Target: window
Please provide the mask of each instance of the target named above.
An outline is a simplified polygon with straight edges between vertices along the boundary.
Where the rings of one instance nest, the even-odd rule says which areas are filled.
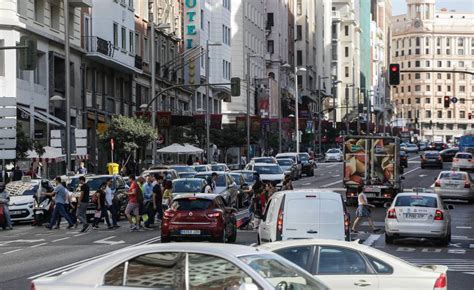
[[[122,50],[126,50],[127,46],[127,44],[126,29],[127,28],[123,27],[121,29],[121,46]]]
[[[451,55],[451,49],[446,49],[446,55]]]
[[[431,91],[431,89],[430,85],[427,85],[426,87],[426,91],[429,92]]]
[[[416,80],[421,79],[421,74],[419,73],[415,73],[415,79],[418,79]]]
[[[51,13],[51,27],[54,29],[59,30],[60,9],[60,6],[58,5],[54,5],[52,2],[51,5],[50,9]],[[21,2],[23,1],[19,1],[17,2]]]
[[[44,0],[35,0],[34,3],[34,13],[35,21],[42,23],[43,23],[45,5]]]
[[[437,73],[437,79],[442,79],[442,77],[441,73]]]
[[[407,100],[407,104],[411,104],[411,98],[408,98]],[[408,92],[410,92],[410,86],[408,86]]]
[[[425,54],[430,54],[430,51],[427,47],[425,50]]]
[[[297,25],[297,31],[296,40],[302,40],[302,25]]]
[[[448,118],[452,118],[452,111],[447,111],[447,116]]]
[[[464,67],[464,61],[459,61],[458,64],[459,67]]]
[[[430,110],[426,110],[425,113],[425,118],[431,118],[431,111]]]
[[[143,61],[148,62],[150,58],[149,59],[150,55],[150,51],[149,42],[147,37],[144,37],[144,48]]]
[[[420,67],[420,61],[415,61],[415,67]]]
[[[465,118],[465,111],[460,111],[459,114],[459,118]]]
[[[426,76],[427,79],[430,79],[431,78],[431,74],[429,73],[427,73]]]
[[[129,52],[133,54],[135,53],[134,46],[134,33],[133,31],[129,31]]]
[[[442,61],[437,61],[437,66],[440,67],[442,66]]]
[[[464,38],[460,37],[459,39],[458,37],[458,45],[459,47],[463,47],[464,45]]]
[[[344,32],[345,36],[349,36],[349,27],[350,26],[346,25],[344,27]],[[397,43],[397,49],[398,47],[398,41]]]
[[[5,76],[5,55],[4,50],[0,50],[0,76]],[[4,40],[2,39],[0,39],[0,47],[3,47],[4,45]]]
[[[440,85],[437,86],[437,91],[440,92],[442,91],[442,86]]]
[[[27,6],[29,2],[25,1],[16,1],[17,3],[17,13],[21,15],[26,16],[27,14]]]
[[[140,35],[139,33],[135,33],[135,44],[136,54],[140,56],[142,55],[141,52],[141,48]]]
[[[272,13],[267,13],[267,29],[269,29],[274,26],[274,14]]]
[[[460,98],[459,100],[460,104],[465,104],[465,98]]]
[[[345,77],[349,77],[349,67],[347,66],[345,66]]]
[[[346,46],[345,49],[345,57],[349,57],[349,47]]]
[[[294,247],[286,248],[275,251],[275,253],[292,262],[304,269],[308,270],[311,265],[311,261],[309,261],[310,256],[311,256],[313,251],[313,247],[311,246],[296,246],[298,247]]]
[[[449,85],[447,85],[447,91],[450,92],[451,90],[451,86]]]
[[[268,40],[267,43],[267,52],[271,54],[275,53],[274,52],[274,41],[272,40]]]
[[[439,104],[441,104],[441,98],[437,98],[438,105]]]
[[[407,91],[410,92],[411,92],[411,86],[407,86]],[[410,105],[410,100],[409,103]]]
[[[460,86],[459,87],[459,91],[461,92],[465,92],[465,87],[466,86],[462,85]]]
[[[357,274],[369,274],[368,268],[366,263],[362,256],[358,252],[348,249],[337,247],[321,247],[319,256],[318,265],[318,269],[317,274],[321,275],[330,274],[350,275]]]
[[[450,38],[446,38],[446,46],[450,46]]]
[[[297,66],[301,66],[303,61],[302,59],[303,57],[302,50],[297,50]]]
[[[117,23],[113,23],[113,43],[114,47],[118,47],[118,25]]]
[[[451,78],[451,74],[449,73],[448,72],[446,76],[449,81]]]
[[[200,26],[203,31],[204,29],[204,19],[205,21],[204,16],[204,11],[205,10],[201,9],[200,14],[201,18],[200,16]]]
[[[416,42],[416,46],[420,46],[420,37],[416,37],[415,42]]]
[[[437,111],[437,118],[442,118],[442,111]]]
[[[421,91],[421,86],[419,85],[415,85],[415,92],[417,92]],[[419,103],[418,101],[417,103]]]
[[[459,79],[461,80],[465,80],[466,78],[465,74],[464,73],[460,73],[462,74],[459,74]]]
[[[436,39],[436,45],[439,46],[441,45],[441,39],[442,38],[438,37]]]
[[[393,272],[393,268],[387,264],[380,260],[369,255],[365,254],[365,255],[369,262],[377,273],[378,274],[392,274]]]
[[[297,0],[297,15],[301,15],[302,13],[302,0]]]

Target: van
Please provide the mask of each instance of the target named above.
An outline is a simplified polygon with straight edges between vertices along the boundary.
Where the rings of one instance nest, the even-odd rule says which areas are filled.
[[[330,239],[350,241],[350,217],[342,197],[339,193],[317,189],[300,189],[302,190],[281,191],[272,195],[267,204],[262,220],[258,229],[258,240],[259,244],[283,240],[319,238],[320,239]]]
[[[298,153],[286,152],[288,153],[280,153],[275,156],[276,159],[292,159],[296,165],[297,169],[297,173],[298,179],[302,177],[302,164],[301,159]]]

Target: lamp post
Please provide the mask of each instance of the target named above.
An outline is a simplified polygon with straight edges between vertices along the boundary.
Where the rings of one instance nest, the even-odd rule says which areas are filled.
[[[282,94],[280,93],[280,96],[278,99],[278,112],[279,116],[278,121],[279,141],[279,153],[282,153],[282,115],[281,96]],[[282,72],[287,70],[287,69],[291,68],[291,65],[288,63],[286,63],[280,66],[280,72],[279,76],[280,80],[280,91],[281,93],[282,89],[281,87],[282,79]]]
[[[65,134],[66,138],[66,173],[71,170],[71,131],[70,100],[70,63],[69,40],[69,5],[68,0],[63,0],[64,18],[64,23],[65,57],[65,88],[66,114],[66,130]]]
[[[250,72],[250,59],[256,57],[262,58],[262,56],[253,54],[247,53],[247,59],[246,63],[247,65],[246,90],[246,96],[247,102],[246,107],[246,113],[247,133],[247,162],[251,161],[250,160],[250,108],[250,79],[251,81]]]
[[[296,153],[299,153],[300,149],[299,130],[299,104],[298,83],[298,72],[306,72],[307,69],[305,67],[301,67],[299,68],[295,65],[295,121],[296,127],[295,125],[296,137]],[[296,65],[296,53],[295,55],[295,63]]]
[[[349,103],[348,105],[349,98],[349,94],[348,88],[356,86],[353,84],[346,84],[345,94],[346,112],[345,118],[346,128],[346,135],[349,135],[349,122],[348,117]]]
[[[323,111],[321,109],[321,80],[330,78],[328,77],[321,77],[319,74],[318,77],[318,102],[317,106],[318,108],[318,112],[319,112]],[[318,153],[321,154],[322,148],[321,137],[322,139],[321,128],[321,115],[318,113]]]
[[[207,83],[206,90],[206,102],[207,106],[206,115],[206,144],[207,160],[207,164],[211,164],[210,159],[211,158],[210,151],[210,115],[209,88],[210,68],[210,61],[209,50],[210,46],[221,46],[221,43],[213,43],[208,41],[210,40],[207,40],[206,45],[206,72],[205,70]]]

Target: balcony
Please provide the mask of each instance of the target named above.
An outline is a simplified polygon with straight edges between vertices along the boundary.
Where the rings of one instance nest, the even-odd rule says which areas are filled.
[[[106,56],[113,57],[114,53],[114,49],[112,43],[99,37],[91,36],[84,36],[83,39],[83,43],[84,47],[88,53],[98,53],[102,54]]]
[[[92,7],[92,0],[68,0],[70,6],[73,7],[78,7],[85,8]]]
[[[135,55],[135,66],[136,68],[141,70],[142,68],[143,70],[143,61],[141,56],[137,55]]]
[[[332,20],[335,21],[339,21],[341,19],[340,14],[340,12],[338,11],[332,11]]]

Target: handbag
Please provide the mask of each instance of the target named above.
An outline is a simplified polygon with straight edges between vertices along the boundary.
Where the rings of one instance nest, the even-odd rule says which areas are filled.
[[[101,218],[101,211],[100,210],[96,210],[94,214],[94,218]]]

